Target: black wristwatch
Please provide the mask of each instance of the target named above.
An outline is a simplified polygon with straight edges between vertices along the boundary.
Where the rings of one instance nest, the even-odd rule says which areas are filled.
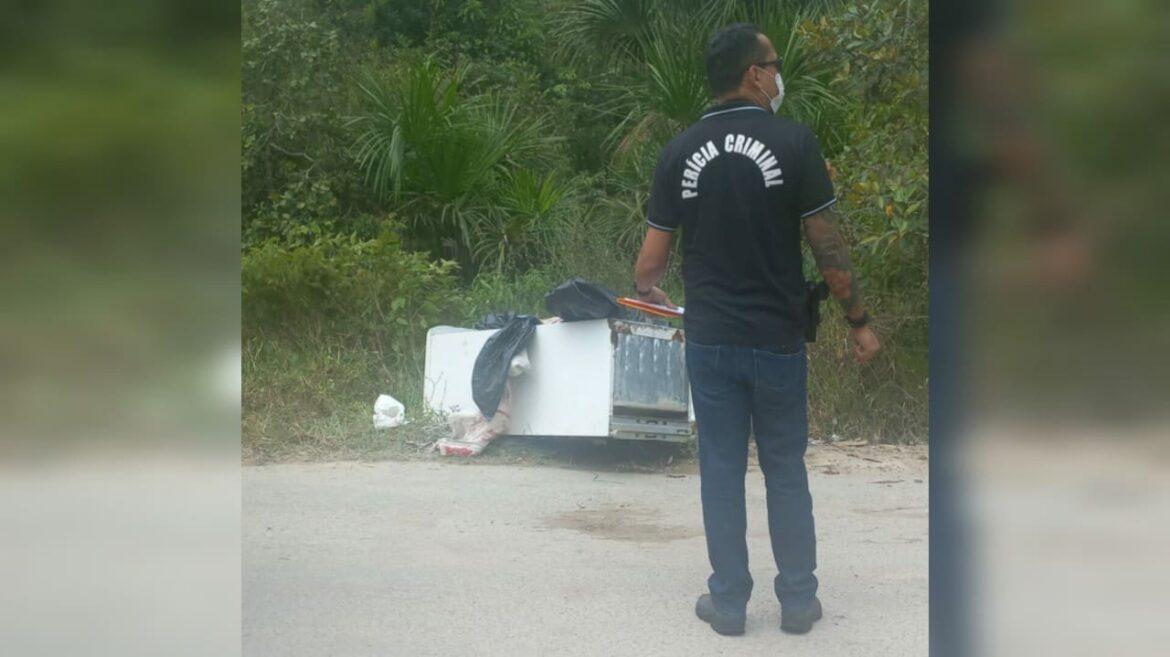
[[[846,315],[845,318],[846,323],[852,328],[855,329],[861,328],[867,325],[870,321],[870,317],[867,310],[865,311],[860,319],[855,320]]]

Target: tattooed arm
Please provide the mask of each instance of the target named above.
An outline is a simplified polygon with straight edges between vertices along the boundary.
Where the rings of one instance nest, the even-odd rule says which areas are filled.
[[[839,218],[831,207],[803,219],[805,235],[818,267],[832,294],[838,301],[847,316],[852,319],[860,319],[864,313],[864,309],[847,247],[839,229]]]
[[[856,276],[849,255],[848,248],[839,230],[839,219],[833,208],[829,207],[805,218],[803,222],[805,235],[818,267],[832,294],[838,301],[847,317],[853,325],[867,319]],[[851,329],[851,338],[855,355],[860,362],[867,362],[880,347],[876,335],[866,323]]]

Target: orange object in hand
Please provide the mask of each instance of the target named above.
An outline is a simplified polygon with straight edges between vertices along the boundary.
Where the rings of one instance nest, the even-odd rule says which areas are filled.
[[[669,318],[678,318],[683,316],[684,312],[684,308],[680,306],[676,308],[671,308],[667,306],[645,302],[640,300],[628,297],[618,297],[617,301],[620,305],[638,310],[654,315]]]

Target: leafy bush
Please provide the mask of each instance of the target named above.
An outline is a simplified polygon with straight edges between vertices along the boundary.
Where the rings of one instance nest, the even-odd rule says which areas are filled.
[[[243,399],[245,447],[251,458],[298,452],[309,454],[344,446],[348,437],[334,433],[341,428],[370,443],[369,407],[378,393],[389,392],[405,403],[414,418],[421,413],[423,358],[426,330],[435,324],[458,323],[465,305],[457,286],[456,265],[449,261],[433,261],[426,255],[403,250],[398,235],[389,229],[371,239],[329,233],[320,226],[307,226],[292,244],[273,237],[257,244],[243,255],[244,394]]]
[[[352,84],[353,72],[349,66],[357,46],[315,13],[313,4],[294,0],[255,0],[242,5],[242,202],[246,226],[257,207],[299,182],[312,185],[321,180],[348,202],[356,200],[360,180],[345,147],[348,141],[344,124],[339,118],[355,96]]]
[[[311,345],[331,344],[371,346],[384,355],[400,357],[418,348],[427,328],[452,316],[459,303],[455,294],[457,265],[449,261],[433,261],[423,254],[402,251],[398,235],[389,230],[374,239],[362,239],[352,235],[321,235],[308,243],[289,245],[272,238],[244,253],[242,276],[245,339],[266,337]]]
[[[803,24],[804,37],[817,48],[818,59],[833,68],[836,82],[849,97],[861,99],[851,106],[846,122],[849,127],[849,139],[833,162],[842,210],[846,213],[858,264],[870,289],[881,297],[896,298],[912,307],[909,314],[926,315],[928,218],[927,99],[925,87],[927,59],[926,42],[926,3],[898,0],[894,2],[870,2],[847,6],[832,22],[824,17]],[[925,345],[925,330],[920,338]]]

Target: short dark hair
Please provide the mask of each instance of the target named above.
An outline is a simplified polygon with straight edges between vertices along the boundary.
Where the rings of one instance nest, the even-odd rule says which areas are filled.
[[[705,59],[708,84],[713,95],[717,97],[738,89],[745,69],[766,55],[759,39],[760,31],[755,25],[748,23],[734,23],[715,32],[708,44]]]

